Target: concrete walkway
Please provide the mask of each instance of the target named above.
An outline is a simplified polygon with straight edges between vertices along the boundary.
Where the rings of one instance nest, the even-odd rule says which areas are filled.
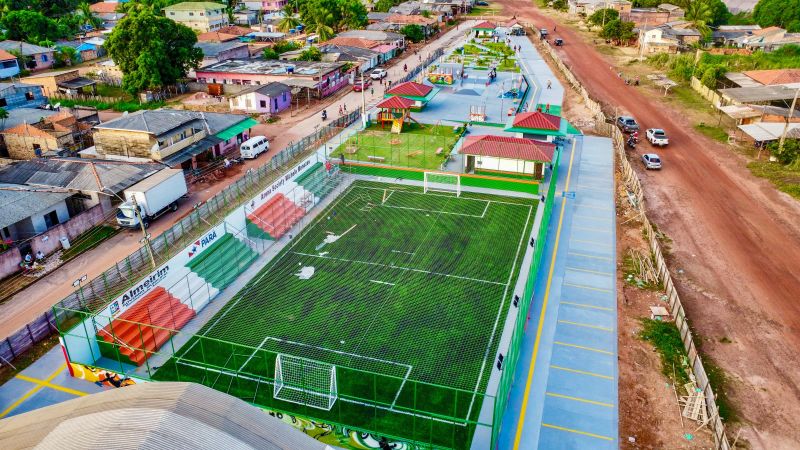
[[[500,437],[500,449],[614,449],[619,447],[618,434],[615,244],[615,215],[612,143],[608,138],[574,137],[573,152],[564,152],[543,264],[535,290],[534,301]]]

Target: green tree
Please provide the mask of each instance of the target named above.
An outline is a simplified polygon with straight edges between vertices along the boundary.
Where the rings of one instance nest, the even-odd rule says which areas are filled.
[[[619,19],[619,12],[612,8],[604,8],[596,11],[587,19],[588,23],[592,26],[602,27],[610,21]]]
[[[58,67],[70,66],[71,65],[78,62],[79,59],[79,55],[76,49],[71,47],[65,46],[59,46],[54,54],[55,62],[54,64]]]
[[[767,146],[772,156],[775,156],[781,164],[794,166],[800,166],[800,140],[796,139],[785,139],[783,148],[779,151],[779,141],[772,142]]]
[[[267,47],[265,48],[264,48],[262,53],[262,57],[267,60],[278,60],[279,58],[279,53],[276,52],[273,48]]]
[[[123,72],[123,89],[133,95],[145,89],[159,89],[173,84],[179,79],[185,77],[189,70],[198,66],[203,57],[202,50],[193,46],[197,41],[196,35],[192,30],[165,17],[157,16],[147,7],[129,8],[129,14],[119,22],[107,39],[105,46],[110,56]]]
[[[759,0],[753,10],[753,17],[756,23],[763,27],[776,26],[784,28],[789,32],[800,32],[800,0]]]
[[[410,24],[402,27],[399,31],[409,40],[414,43],[422,41],[425,37],[423,28],[419,25],[414,24]]]
[[[286,4],[281,11],[282,13],[282,17],[279,21],[277,25],[277,29],[282,32],[287,33],[292,29],[300,25],[300,21],[295,16],[293,8],[290,4]]]
[[[338,29],[358,29],[363,28],[368,24],[367,15],[367,10],[361,0],[338,0],[338,6],[340,10],[340,19],[338,23]]]
[[[700,32],[704,40],[708,38],[711,34],[711,30],[709,26],[712,22],[714,13],[711,7],[709,0],[690,0],[685,11],[684,20],[690,22],[695,29]]]
[[[374,11],[379,12],[388,12],[392,7],[396,5],[396,3],[392,0],[378,0],[378,1],[374,6]]]
[[[4,129],[5,127],[6,120],[7,120],[9,116],[9,112],[4,108],[0,108],[0,128]]]
[[[294,50],[301,48],[301,45],[294,41],[284,41],[282,42],[278,42],[273,45],[272,49],[278,54]]]
[[[552,5],[553,8],[560,11],[566,11],[568,8],[568,4],[567,0],[553,0]]]
[[[316,47],[312,46],[302,52],[298,58],[298,60],[303,61],[321,61],[322,57],[322,52]]]
[[[4,15],[0,24],[5,30],[6,39],[16,40],[37,43],[47,40],[53,41],[62,37],[62,33],[55,21],[36,11],[31,11],[23,10],[21,11],[11,11]]]
[[[320,42],[326,41],[330,39],[334,36],[334,32],[333,28],[321,22],[315,25],[313,29],[317,35]]]
[[[633,33],[634,23],[632,22],[617,20],[608,21],[599,34],[601,38],[612,40],[618,45],[624,42],[628,42],[635,37],[635,33]]]
[[[80,16],[81,24],[84,25],[91,25],[94,29],[98,29],[103,25],[103,20],[93,15],[90,8],[90,4],[85,1],[79,4],[78,7],[77,12]]]

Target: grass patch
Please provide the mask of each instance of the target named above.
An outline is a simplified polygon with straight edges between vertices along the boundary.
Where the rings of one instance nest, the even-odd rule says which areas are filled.
[[[715,126],[710,126],[705,124],[701,122],[701,123],[694,125],[695,130],[708,137],[719,142],[724,143],[728,143],[728,134],[723,128]]]
[[[471,10],[466,16],[484,16],[496,14],[500,11],[500,7],[489,5],[491,6],[474,6]]]
[[[800,171],[783,165],[777,162],[763,161],[754,161],[747,164],[750,171],[756,176],[770,180],[779,190],[788,194],[797,199],[800,199]]]
[[[128,100],[132,99],[131,95],[122,89],[122,87],[99,83],[95,85],[96,91],[96,95],[100,96],[111,97],[119,97]]]
[[[445,160],[460,137],[463,127],[454,132],[453,127],[440,125],[421,125],[412,123],[404,125],[402,134],[395,134],[390,132],[390,127],[387,123],[383,128],[377,125],[370,126],[365,130],[350,137],[334,151],[332,155],[337,158],[342,154],[349,160],[387,164],[404,167],[413,167],[425,169],[438,169]],[[439,155],[435,154],[439,148],[443,149]]]
[[[662,321],[643,318],[641,320],[643,328],[639,335],[641,339],[649,342],[653,345],[660,356],[662,365],[662,373],[667,377],[673,381],[676,386],[682,386],[690,381],[685,364],[687,357],[681,338],[679,330],[673,322],[667,321]]]
[[[667,99],[674,99],[682,106],[699,112],[708,113],[714,110],[709,102],[701,96],[689,86],[680,84],[670,89]]]
[[[117,234],[119,230],[108,225],[102,224],[90,229],[83,233],[72,243],[71,247],[62,253],[62,259],[65,261],[69,260],[97,246],[104,241]]]
[[[162,101],[142,103],[134,100],[113,102],[112,103],[95,100],[64,99],[50,100],[50,104],[59,104],[64,107],[73,107],[76,105],[95,107],[99,110],[113,110],[119,112],[133,112],[141,110],[149,110],[161,108],[165,106],[166,102]]]
[[[707,356],[703,355],[702,360],[710,384],[716,397],[716,401],[719,411],[720,418],[727,423],[739,421],[738,414],[727,395],[727,390],[728,378],[726,374],[712,359]]]

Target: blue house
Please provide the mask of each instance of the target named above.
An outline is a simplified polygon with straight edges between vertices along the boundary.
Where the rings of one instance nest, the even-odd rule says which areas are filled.
[[[37,108],[46,104],[47,100],[43,93],[41,86],[21,83],[9,82],[5,83],[0,83],[0,107],[4,108],[9,111],[18,108]]]
[[[17,59],[14,55],[4,50],[0,50],[0,79],[6,79],[19,74],[20,70]]]

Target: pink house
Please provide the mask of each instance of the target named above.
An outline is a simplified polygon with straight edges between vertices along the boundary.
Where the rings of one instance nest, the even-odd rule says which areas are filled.
[[[261,10],[267,12],[276,12],[282,9],[288,2],[288,0],[262,0],[260,1],[246,1],[242,2],[248,10],[254,11]]]
[[[275,82],[264,85],[247,87],[234,96],[229,99],[230,107],[231,111],[241,111],[249,113],[264,113],[275,114],[287,108],[291,105],[291,88],[283,83]]]
[[[197,82],[208,84],[211,92],[211,85],[222,85],[226,84],[243,85],[264,85],[274,82],[279,82],[291,87],[299,88],[305,90],[300,95],[304,97],[308,95],[315,98],[323,98],[332,94],[348,84],[348,76],[342,71],[346,63],[336,62],[321,62],[266,60],[233,59],[197,69],[196,74]]]

